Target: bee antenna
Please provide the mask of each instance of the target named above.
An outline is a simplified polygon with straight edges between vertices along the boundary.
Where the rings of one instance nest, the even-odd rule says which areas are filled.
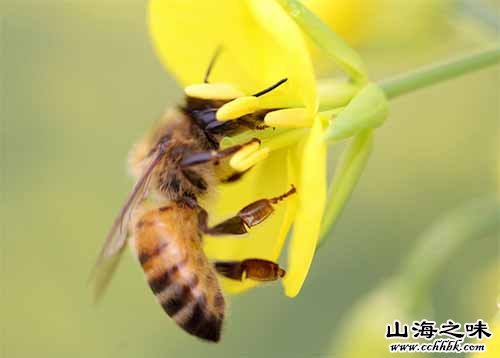
[[[283,78],[274,84],[269,87],[254,94],[253,95],[253,96],[258,97],[263,95],[275,89],[284,83],[289,79],[287,78]]]
[[[204,77],[204,83],[208,83],[208,79],[211,73],[215,63],[219,56],[222,50],[222,45],[219,45],[214,52],[210,61]]]

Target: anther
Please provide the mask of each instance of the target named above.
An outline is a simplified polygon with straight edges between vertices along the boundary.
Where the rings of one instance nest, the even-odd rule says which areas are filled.
[[[261,143],[253,142],[243,148],[239,151],[231,158],[229,163],[232,168],[239,172],[243,172],[247,170],[262,160],[264,160],[270,154],[270,149],[266,147],[259,149]]]
[[[225,104],[218,109],[216,115],[217,120],[224,121],[238,118],[256,111],[260,108],[259,103],[260,102],[258,98],[254,96],[243,96],[235,99]]]
[[[249,143],[239,150],[231,157],[230,162],[230,164],[233,168],[233,163],[237,163],[243,161],[245,158],[254,153],[258,150],[260,146],[260,142],[258,141],[254,141],[250,143]]]
[[[232,101],[228,102],[218,109],[216,116],[217,120],[222,121],[230,120],[235,119],[254,112],[258,110],[263,108],[261,103],[258,97],[270,92],[280,86],[287,81],[287,78],[284,78],[267,88],[258,92],[251,96],[244,96],[237,98]]]
[[[313,118],[310,111],[305,108],[289,108],[285,109],[277,110],[267,113],[264,119],[265,124],[272,127],[285,128],[299,128],[310,127],[312,126]]]

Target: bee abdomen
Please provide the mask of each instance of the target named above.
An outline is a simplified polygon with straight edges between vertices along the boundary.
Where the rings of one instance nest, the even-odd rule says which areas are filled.
[[[220,334],[223,318],[223,313],[213,313],[207,302],[206,296],[197,286],[199,281],[196,275],[187,280],[177,277],[179,270],[171,268],[161,275],[152,279],[148,280],[151,288],[165,312],[181,327],[189,333],[204,339],[217,342],[220,338]]]
[[[194,335],[200,338],[216,342],[220,340],[220,335],[223,319],[223,314],[219,315],[211,313],[204,296],[199,296],[189,301],[185,301],[183,308],[176,313],[172,317],[180,327],[189,333]]]
[[[224,298],[222,294],[213,268],[209,263],[202,250],[197,231],[197,216],[188,209],[173,205],[153,210],[144,214],[137,223],[135,229],[135,244],[137,255],[145,274],[149,285],[163,309],[179,326],[189,333],[206,340],[217,342],[220,338],[225,306]]]
[[[197,276],[193,276],[188,282],[186,282],[178,276],[179,269],[179,265],[175,265],[155,277],[148,277],[148,282],[153,292],[156,296],[159,302],[167,314],[172,317],[193,300],[196,294],[196,286],[198,282]]]

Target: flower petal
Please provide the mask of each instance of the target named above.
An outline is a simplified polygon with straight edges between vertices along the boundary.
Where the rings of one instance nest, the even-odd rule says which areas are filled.
[[[262,100],[284,107],[304,105],[311,109],[315,106],[316,94],[314,72],[306,43],[298,27],[274,1],[254,0],[241,1],[227,0],[186,1],[182,0],[151,0],[149,10],[149,19],[151,33],[155,47],[162,61],[183,85],[198,83],[202,82],[208,64],[217,47],[222,46],[222,51],[212,71],[210,82],[235,83],[248,95],[261,90],[284,78],[289,78],[286,83],[262,97]]]
[[[258,258],[277,261],[279,257],[293,218],[293,203],[298,199],[293,195],[274,206],[275,210],[271,216],[260,224],[250,229],[249,234],[242,236],[205,237],[205,251],[211,260],[242,260],[250,258]],[[211,225],[234,215],[245,206],[259,199],[274,197],[282,194],[289,190],[291,185],[283,174],[287,149],[272,152],[270,156],[256,165],[237,182],[220,186],[214,209],[209,211]],[[221,278],[222,283],[225,290],[232,293],[237,293],[258,285],[258,281],[244,280],[242,282]]]
[[[305,6],[299,0],[279,0],[283,7],[302,29],[316,44],[320,48],[348,74],[358,83],[362,83],[366,82],[366,69],[363,61],[359,54],[349,46],[349,45],[315,14]]]
[[[304,145],[301,156],[300,177],[300,183],[296,185],[299,198],[297,212],[295,219],[292,238],[289,246],[287,274],[284,279],[285,294],[290,297],[297,296],[305,280],[311,264],[319,237],[321,222],[325,205],[326,189],[326,160],[327,150],[323,138],[326,118],[319,114],[315,119],[309,135]]]
[[[371,21],[371,15],[376,8],[372,1],[360,0],[342,0],[338,1],[326,0],[305,0],[303,3],[314,13],[318,16],[336,32],[352,44],[358,44],[366,33],[366,21]]]

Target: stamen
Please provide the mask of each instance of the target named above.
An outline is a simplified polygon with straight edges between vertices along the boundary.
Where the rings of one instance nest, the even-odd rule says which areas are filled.
[[[292,129],[286,130],[280,134],[276,135],[264,140],[262,146],[270,149],[270,151],[274,151],[293,145],[305,137],[309,131],[309,128],[302,128],[298,129]]]
[[[272,127],[285,128],[299,128],[310,127],[312,126],[313,118],[310,111],[305,108],[290,108],[286,109],[278,110],[270,112],[265,116],[264,120],[265,124]]]
[[[239,97],[243,97],[244,93],[233,85],[232,84],[222,83],[211,84],[205,83],[195,84],[187,86],[184,91],[187,96],[190,97],[211,100],[231,100]]]
[[[225,104],[218,109],[216,115],[217,120],[224,121],[238,118],[250,113],[256,112],[260,108],[259,104],[260,102],[258,98],[253,96],[243,96],[235,99]]]
[[[260,147],[260,142],[255,141],[247,145],[246,145],[232,156],[230,160],[230,165],[233,166],[232,162],[233,163],[235,163],[243,160],[247,157],[253,153],[255,153]]]
[[[262,144],[256,141],[246,145],[232,156],[229,163],[231,167],[239,172],[242,172],[250,168],[261,160],[265,159],[271,152],[277,150],[293,145],[302,139],[307,135],[309,128],[299,128],[301,129],[284,130],[279,134],[270,136],[263,140]]]
[[[262,130],[254,131],[247,131],[237,135],[230,137],[225,137],[221,140],[220,145],[223,149],[224,148],[238,144],[243,144],[249,142],[251,139],[256,138],[262,141],[281,134],[286,131],[291,131],[288,129],[276,129],[268,127],[268,128]]]
[[[243,116],[254,112],[262,108],[258,99],[258,97],[262,96],[267,93],[275,89],[287,81],[287,77],[279,81],[271,86],[251,96],[246,96],[234,99],[234,100],[223,105],[217,112],[217,120],[224,121],[238,118]]]
[[[231,167],[239,172],[243,172],[249,169],[259,162],[267,158],[270,152],[270,148],[263,148],[253,153],[246,157],[239,160],[234,160],[234,155],[232,159],[231,157],[230,163]]]
[[[234,169],[239,172],[243,172],[247,170],[263,159],[267,158],[270,151],[269,147],[260,149],[260,142],[256,141],[244,147],[232,156],[229,162],[230,166]]]
[[[225,121],[238,118],[243,116],[254,112],[263,108],[258,98],[259,97],[273,90],[281,85],[287,81],[287,77],[279,81],[271,86],[251,96],[243,96],[236,98],[232,101],[225,104],[218,109],[216,117],[218,121]]]

